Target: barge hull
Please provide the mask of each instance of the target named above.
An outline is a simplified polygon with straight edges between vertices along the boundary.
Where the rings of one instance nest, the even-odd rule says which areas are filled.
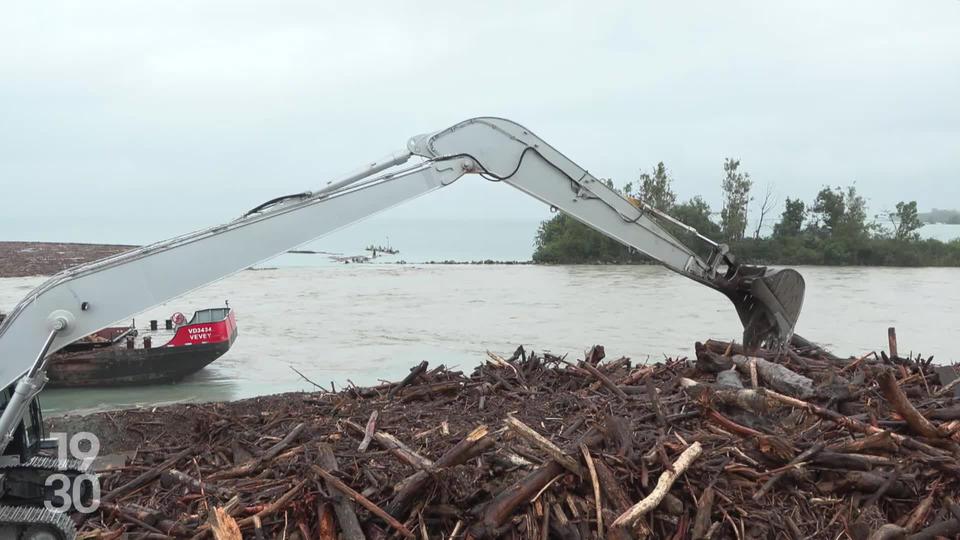
[[[175,382],[204,368],[229,350],[233,340],[229,341],[181,347],[169,347],[131,351],[119,349],[107,353],[71,353],[58,358],[56,368],[48,371],[49,388],[141,385]]]

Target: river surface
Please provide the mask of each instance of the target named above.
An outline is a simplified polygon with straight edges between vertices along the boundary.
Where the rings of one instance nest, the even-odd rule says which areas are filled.
[[[382,379],[396,380],[422,359],[468,370],[485,359],[485,349],[508,355],[517,345],[575,356],[593,344],[604,344],[609,357],[628,355],[636,361],[657,361],[666,356],[692,356],[694,340],[738,338],[741,329],[731,304],[722,295],[657,266],[481,266],[465,265],[323,264],[247,270],[136,317],[141,321],[223,304],[226,299],[236,311],[240,335],[232,350],[204,370],[177,384],[125,389],[46,390],[41,398],[47,413],[75,412],[192,400],[229,400],[281,392],[313,389],[292,368],[323,385],[372,384]],[[960,322],[960,268],[913,268],[801,267],[807,282],[807,296],[797,332],[848,356],[886,347],[886,328],[897,326],[901,353],[913,350],[946,362],[958,361],[955,336]],[[7,311],[45,278],[0,278],[0,309]],[[300,260],[286,255],[288,265]]]

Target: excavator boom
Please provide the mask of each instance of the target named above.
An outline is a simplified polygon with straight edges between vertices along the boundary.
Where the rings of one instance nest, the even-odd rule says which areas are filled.
[[[621,242],[644,253],[678,273],[725,293],[734,303],[744,326],[747,345],[789,341],[802,304],[804,280],[793,270],[776,272],[737,263],[724,246],[697,235],[710,249],[710,256],[702,258],[668,231],[664,224],[693,230],[642,204],[637,206],[519,124],[500,118],[473,118],[437,132],[410,138],[406,149],[314,191],[274,199],[225,224],[153,244],[59,273],[30,293],[0,324],[0,386],[10,386],[19,380],[13,397],[0,418],[0,450],[6,446],[28,403],[43,386],[45,357],[67,344],[120,320],[241,270],[400,203],[448,185],[469,173],[511,185]]]

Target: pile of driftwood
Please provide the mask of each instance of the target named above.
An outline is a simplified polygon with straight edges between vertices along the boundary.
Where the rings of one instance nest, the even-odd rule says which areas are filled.
[[[83,537],[301,538],[529,538],[839,538],[872,539],[952,537],[960,531],[960,412],[945,374],[928,360],[885,353],[843,360],[804,343],[781,353],[760,350],[749,356],[736,344],[711,341],[696,344],[696,357],[637,366],[626,358],[606,360],[602,346],[592,347],[581,360],[519,350],[508,358],[493,354],[470,375],[421,363],[403,381],[367,388],[274,396],[244,401],[114,413],[109,421],[139,444],[129,463],[101,474],[103,499],[98,512],[79,517]]]

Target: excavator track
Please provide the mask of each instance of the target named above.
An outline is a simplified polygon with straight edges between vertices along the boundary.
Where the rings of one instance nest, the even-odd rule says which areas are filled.
[[[53,496],[54,486],[46,486],[47,477],[53,474],[64,474],[69,479],[71,487],[77,477],[88,471],[80,460],[71,459],[61,460],[56,458],[44,456],[34,456],[31,460],[24,463],[0,466],[0,475],[4,475],[5,493],[2,502],[8,504],[37,506],[42,508],[47,500],[58,507],[62,506],[62,501],[56,500]],[[89,493],[85,493],[84,502],[89,499]]]
[[[53,487],[46,485],[46,479],[52,474],[65,474],[72,486],[77,477],[85,473],[87,469],[80,460],[70,459],[65,460],[44,456],[35,456],[29,462],[0,466],[0,474],[3,478],[6,492],[2,502],[9,504],[0,505],[0,540],[72,540],[76,538],[76,530],[73,522],[66,513],[48,510],[45,505],[45,501],[50,501],[57,507],[63,506],[63,502],[56,499],[53,493]],[[85,493],[84,497],[89,499],[89,493]]]
[[[74,523],[66,513],[53,512],[41,507],[0,506],[0,540],[74,540],[76,536],[76,528]]]

